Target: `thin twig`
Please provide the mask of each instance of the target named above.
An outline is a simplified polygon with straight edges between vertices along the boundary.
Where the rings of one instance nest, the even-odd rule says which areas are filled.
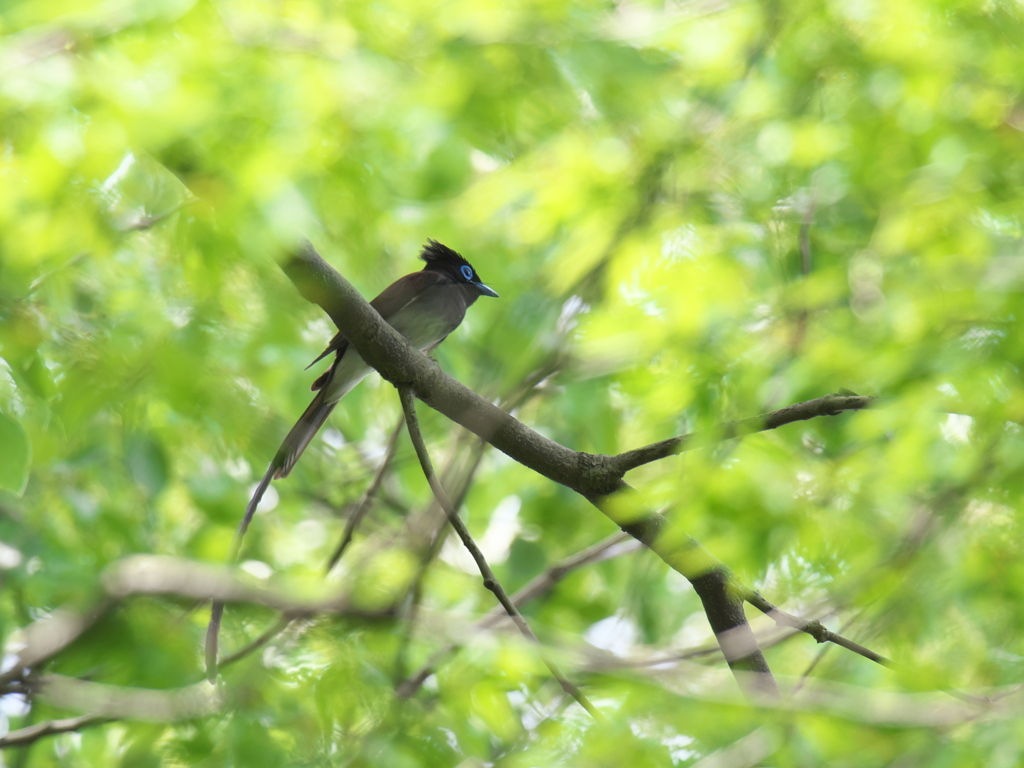
[[[524,637],[538,645],[542,659],[564,691],[570,695],[596,720],[602,721],[603,717],[588,699],[565,675],[554,661],[547,657],[538,639],[498,581],[479,548],[473,540],[466,526],[458,516],[435,473],[420,431],[415,411],[415,401],[410,386],[399,384],[398,389],[402,404],[408,430],[423,471],[434,494],[463,543],[473,558],[483,578],[484,586],[492,592]]]
[[[441,552],[449,530],[446,513],[441,509],[441,516],[431,528],[426,538],[428,544],[420,558],[417,570],[406,592],[407,613],[405,617],[406,630],[402,636],[400,645],[395,657],[395,667],[394,678],[396,682],[406,677],[406,657],[415,635],[415,630],[423,594],[424,583],[431,565]],[[454,460],[449,466],[450,471],[445,475],[456,476],[449,484],[457,489],[452,504],[454,509],[460,509],[471,486],[472,480],[482,460],[486,443],[477,441],[469,466],[457,475]],[[437,498],[432,495],[432,500],[426,511],[426,516],[441,508]]]
[[[402,634],[402,643],[396,655],[395,678],[399,692],[412,679],[423,676],[411,690],[406,698],[414,693],[444,656],[458,646],[453,643],[431,656],[432,663],[424,674],[424,667],[412,678],[406,679],[405,658],[414,636],[424,581],[431,565],[440,552],[449,530],[445,513],[440,508],[437,499],[433,497],[426,511],[427,516],[437,510],[442,513],[427,535],[417,538],[429,541],[407,593],[408,613],[406,617],[407,630]],[[459,446],[468,439],[473,441],[470,459],[465,467],[457,473],[454,459],[448,464],[448,471],[442,472],[444,486],[458,488],[452,503],[455,509],[460,509],[489,443],[468,432],[460,431],[454,442],[452,456],[459,456]],[[558,370],[565,357],[559,348],[547,354],[534,370],[499,400],[501,409],[511,412],[522,406],[537,394],[539,384]],[[499,617],[506,615],[498,606],[492,613]],[[524,604],[513,595],[517,607]],[[409,516],[406,523],[416,518]]]
[[[134,220],[120,227],[121,231],[143,231],[151,228],[158,223],[179,212],[187,206],[196,203],[199,198],[189,197],[177,203],[161,213],[155,214],[141,214]]]
[[[220,660],[218,668],[222,669],[233,664],[257,650],[286,629],[299,616],[295,613],[287,612],[281,614],[277,622],[267,629],[257,638],[242,648]]]
[[[386,449],[385,455],[371,483],[362,496],[354,512],[349,516],[341,540],[329,559],[325,570],[329,574],[336,565],[353,539],[355,530],[375,500],[383,481],[385,475],[392,465],[398,440],[404,420],[400,418],[391,433]]]
[[[811,661],[800,675],[798,681],[789,694],[795,696],[811,679],[811,674],[822,661],[825,657],[827,652],[831,649],[831,645],[826,645],[818,649]],[[847,629],[850,627],[866,612],[866,608],[862,607],[858,612],[845,623]]]
[[[557,371],[562,357],[560,351],[547,355],[540,365],[500,401],[500,407],[509,412],[521,407],[535,395],[539,383]],[[467,467],[458,479],[446,484],[453,485],[459,489],[453,502],[456,509],[460,508],[488,445],[486,441],[468,432],[460,432],[455,443],[467,436],[475,440],[472,457]],[[419,602],[422,582],[432,561],[436,558],[443,543],[446,518],[442,517],[429,537],[430,545],[428,553],[424,558],[408,592],[414,609]],[[428,509],[428,513],[439,506],[435,498]]]
[[[872,661],[888,667],[893,667],[891,660],[863,646],[828,629],[819,620],[806,620],[788,613],[780,609],[767,600],[757,592],[753,591],[744,596],[746,601],[757,608],[774,621],[777,625],[792,628],[811,636],[819,643],[831,643],[847,649]]]
[[[74,731],[108,722],[111,719],[91,714],[75,717],[45,721],[10,732],[0,737],[0,749],[10,747],[25,747],[44,737]]]
[[[511,600],[518,608],[550,591],[571,572],[586,565],[627,554],[642,549],[642,545],[624,532],[618,532],[595,544],[558,562],[533,579],[513,595]],[[433,653],[426,663],[414,674],[403,681],[397,688],[396,693],[399,698],[405,699],[413,696],[445,657],[459,648],[463,643],[451,642]],[[494,626],[500,618],[506,615],[500,607],[496,607],[476,623],[473,629],[478,631]],[[615,549],[618,544],[628,542],[625,546]]]
[[[621,453],[610,458],[617,472],[622,474],[643,465],[674,455],[708,445],[758,432],[772,430],[788,424],[821,416],[837,415],[846,411],[865,409],[875,404],[877,398],[846,393],[828,395],[788,406],[769,413],[723,424],[715,428],[671,438]]]

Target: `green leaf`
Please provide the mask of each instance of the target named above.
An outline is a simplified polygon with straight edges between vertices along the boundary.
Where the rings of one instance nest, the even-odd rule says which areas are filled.
[[[150,496],[155,496],[164,488],[168,480],[169,464],[168,458],[160,442],[151,435],[135,435],[126,440],[125,448],[126,460],[132,478],[144,488]]]
[[[0,488],[20,496],[24,491],[28,480],[31,450],[28,436],[18,421],[4,413],[0,412]]]

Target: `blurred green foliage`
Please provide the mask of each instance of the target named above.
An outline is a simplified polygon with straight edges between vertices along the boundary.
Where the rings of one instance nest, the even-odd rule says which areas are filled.
[[[787,693],[808,673],[821,696],[776,712],[743,706],[717,657],[690,653],[713,645],[699,602],[684,581],[650,554],[636,552],[582,568],[524,610],[533,627],[609,720],[599,727],[566,701],[533,650],[510,634],[467,631],[494,601],[450,542],[425,575],[416,621],[369,624],[323,616],[302,622],[226,671],[224,714],[172,724],[123,721],[38,741],[21,765],[686,765],[734,745],[752,758],[741,764],[1018,766],[1024,746],[1020,722],[984,713],[944,723],[948,688],[1004,696],[1024,675],[1024,566],[1022,562],[1022,287],[1024,12],[1012,2],[674,2],[191,0],[5,0],[0,20],[0,627],[11,652],[21,627],[61,606],[88,606],[106,564],[140,551],[222,563],[254,482],[309,399],[307,365],[334,333],[321,311],[305,303],[276,266],[284,241],[303,233],[368,297],[408,270],[427,236],[461,250],[503,298],[479,304],[437,355],[442,367],[486,396],[516,404],[519,419],[572,448],[608,454],[846,388],[883,398],[879,409],[804,423],[643,467],[629,481],[778,606],[817,619],[896,661],[893,671],[800,635],[767,645],[768,659]],[[242,551],[247,577],[315,591],[349,512],[373,475],[399,411],[393,387],[370,379],[351,394],[290,478],[275,485]],[[483,452],[463,512],[509,590],[615,531],[592,507],[498,454]],[[48,670],[123,686],[168,689],[200,681],[206,613],[169,599],[129,600],[48,665]],[[413,583],[436,513],[405,437],[378,502],[334,576],[368,608],[399,601]],[[457,477],[476,457],[476,442],[424,407],[421,417],[438,465]],[[450,639],[466,642],[409,701],[396,700],[395,685]],[[267,609],[229,609],[223,639],[230,652],[275,622]],[[0,716],[12,729],[73,713],[37,701],[28,712],[7,695]]]

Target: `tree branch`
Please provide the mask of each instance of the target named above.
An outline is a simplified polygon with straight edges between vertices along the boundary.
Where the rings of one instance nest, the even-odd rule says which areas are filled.
[[[88,681],[48,672],[37,679],[38,696],[51,705],[62,708],[90,712],[90,716],[108,719],[127,719],[160,723],[164,723],[206,716],[220,711],[224,704],[222,691],[205,681],[177,688],[156,690]]]
[[[791,628],[810,635],[819,643],[829,642],[844,648],[875,662],[887,667],[893,667],[891,660],[847,638],[828,629],[819,620],[806,620],[783,611],[764,598],[755,590],[746,596],[746,600],[774,621],[777,625]]]
[[[756,696],[777,695],[777,687],[743,613],[743,597],[752,591],[742,586],[725,566],[689,536],[669,529],[667,518],[641,506],[621,477],[631,468],[683,450],[687,442],[700,443],[695,437],[677,438],[613,457],[574,451],[541,435],[446,374],[389,325],[341,275],[328,265],[305,239],[289,255],[282,267],[304,297],[322,307],[369,365],[397,387],[411,387],[423,402],[476,434],[515,461],[581,494],[624,530],[641,541],[694,585],[733,670],[753,670],[760,681],[749,694]],[[798,404],[767,415],[731,424],[704,439],[710,442],[777,427],[795,421],[867,406],[872,399],[843,394]]]
[[[133,555],[114,562],[105,569],[100,580],[104,592],[93,608],[80,612],[67,609],[57,610],[23,629],[23,647],[0,678],[0,689],[13,681],[23,679],[35,668],[69,646],[119,603],[132,596],[172,596],[195,600],[260,605],[281,611],[289,616],[328,613],[377,620],[394,616],[394,609],[374,611],[352,607],[345,594],[334,591],[319,598],[301,599],[279,590],[247,584],[228,569],[173,557],[152,555]]]
[[[622,474],[643,465],[677,454],[727,440],[759,432],[772,430],[791,423],[823,416],[834,416],[846,411],[864,409],[873,405],[878,398],[847,393],[837,393],[790,405],[769,413],[737,421],[728,422],[716,428],[671,438],[616,455],[610,459],[617,471]]]
[[[0,749],[11,747],[25,747],[44,737],[78,730],[107,722],[110,719],[97,715],[91,714],[75,717],[46,721],[10,732],[0,737]]]

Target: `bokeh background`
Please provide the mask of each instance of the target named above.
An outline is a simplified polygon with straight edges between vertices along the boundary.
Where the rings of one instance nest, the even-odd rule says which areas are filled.
[[[225,765],[522,766],[673,765],[1012,766],[1020,764],[1024,630],[1020,505],[1024,395],[1021,385],[1024,10],[1016,2],[747,0],[578,2],[223,0],[5,0],[0,11],[0,621],[8,654],[18,651],[19,630],[63,606],[83,610],[97,599],[103,568],[137,552],[223,563],[253,484],[308,401],[315,371],[303,371],[335,332],[324,313],[302,300],[276,263],[301,234],[368,297],[418,266],[417,252],[429,236],[463,253],[502,299],[480,301],[436,356],[442,368],[546,435],[574,449],[609,454],[844,389],[881,398],[877,409],[787,427],[660,462],[630,474],[630,483],[772,602],[842,632],[895,661],[891,669],[754,620],[789,703],[778,710],[750,707],[737,695],[691,587],[651,554],[626,547],[577,570],[523,610],[536,631],[609,720],[598,727],[560,692],[533,650],[508,631],[469,632],[494,601],[453,543],[421,568],[440,519],[404,434],[376,501],[341,563],[325,580],[324,565],[384,456],[400,412],[394,388],[372,376],[347,398],[291,477],[272,487],[241,553],[243,578],[304,594],[343,588],[365,607],[399,606],[391,622],[307,617],[223,672],[224,710],[209,717],[118,719],[0,753],[4,765]],[[581,499],[483,446],[442,417],[420,407],[433,458],[456,489],[468,483],[463,513],[506,587],[514,591],[554,564],[614,534],[616,527]],[[46,671],[129,688],[175,690],[202,680],[206,609],[173,598],[129,599],[46,665]],[[82,713],[9,689],[0,700],[0,726],[12,730]],[[277,621],[270,609],[233,607],[224,621],[225,650],[241,648]],[[464,642],[408,700],[396,698],[396,686],[450,640]],[[991,698],[965,710],[950,690]]]

